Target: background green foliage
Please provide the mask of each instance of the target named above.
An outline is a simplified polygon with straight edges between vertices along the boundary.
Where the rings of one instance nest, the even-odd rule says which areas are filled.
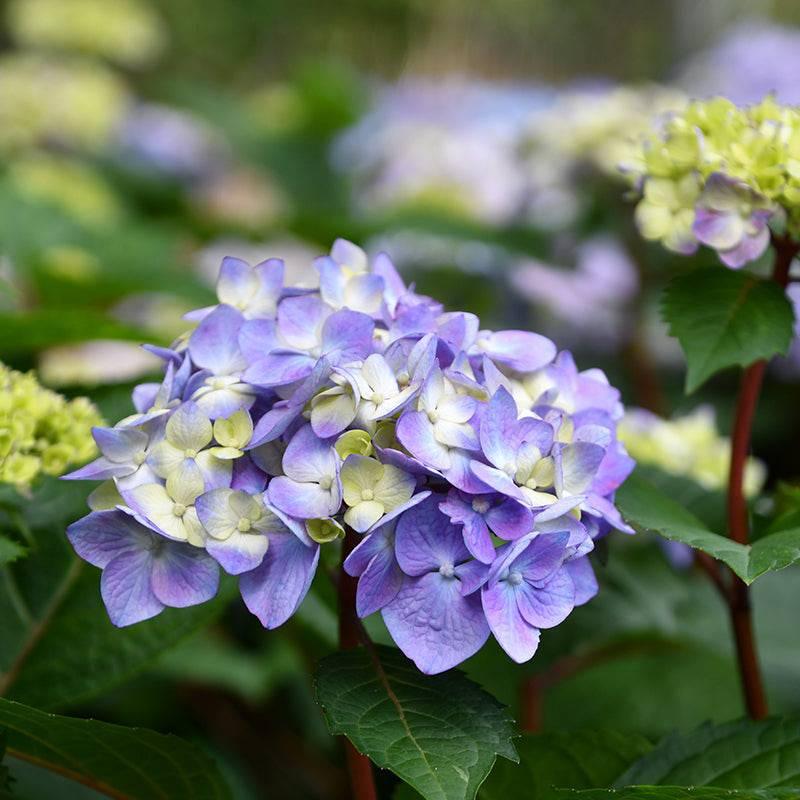
[[[335,591],[326,564],[299,613],[279,631],[265,633],[226,585],[215,602],[194,609],[172,610],[134,628],[114,630],[101,607],[98,571],[75,560],[63,532],[85,510],[87,487],[47,480],[26,497],[3,488],[0,501],[0,799],[66,798],[133,797],[335,800],[351,797],[337,733],[346,734],[382,768],[378,775],[381,798],[416,796],[396,775],[435,800],[519,798],[782,798],[785,787],[797,784],[800,575],[800,497],[796,488],[800,431],[796,382],[772,386],[756,424],[754,452],[770,465],[771,508],[752,508],[758,539],[748,548],[725,540],[721,495],[644,469],[620,492],[619,505],[641,535],[611,538],[594,561],[602,588],[597,599],[545,636],[533,662],[515,666],[491,643],[457,672],[429,681],[397,655],[379,618],[366,621],[400,705],[391,702],[366,653],[336,654]],[[0,163],[0,359],[18,369],[36,368],[46,348],[98,338],[169,343],[171,325],[120,317],[117,304],[133,295],[161,292],[182,311],[209,302],[213,292],[194,267],[198,250],[224,236],[260,243],[294,237],[323,253],[336,235],[358,239],[403,229],[504,247],[546,260],[556,247],[546,232],[523,228],[498,229],[418,208],[367,218],[351,210],[347,182],[329,163],[330,142],[366,108],[375,78],[463,73],[483,78],[533,79],[563,85],[589,75],[636,82],[666,79],[676,60],[708,42],[728,19],[724,11],[691,25],[690,3],[493,0],[392,1],[162,0],[155,3],[170,44],[155,66],[120,72],[138,96],[190,111],[219,131],[240,167],[257,172],[284,200],[280,211],[251,223],[204,216],[176,182],[127,172],[96,153],[85,157],[120,197],[121,217],[96,227],[47,202],[26,197],[9,177],[10,160]],[[726,430],[740,366],[787,349],[792,318],[783,296],[758,278],[726,271],[705,251],[682,264],[662,303],[664,320],[685,351],[689,373],[679,357],[663,372],[664,394],[671,409],[689,408],[683,385],[716,407]],[[758,641],[772,708],[783,719],[758,725],[735,721],[743,712],[725,611],[707,580],[696,569],[677,570],[665,557],[656,535],[696,547],[725,562],[752,585]],[[498,274],[464,276],[453,263],[435,263],[409,276],[447,305],[480,313],[488,325],[540,328],[541,322]],[[587,181],[587,211],[576,226],[580,236],[607,230],[630,241],[629,209]],[[641,246],[646,286],[641,314],[655,318],[667,277],[679,269],[658,247]],[[601,365],[630,401],[641,402],[628,354],[577,351],[579,366]],[[72,384],[66,394],[88,393],[110,421],[128,414],[130,381],[116,385]],[[511,739],[521,715],[521,685],[530,678],[538,694],[541,734]],[[89,256],[91,269],[64,268],[64,248]],[[772,4],[776,18],[800,21],[799,9],[788,1]],[[275,104],[254,115],[252,95],[262,89]],[[733,2],[726,13],[735,21],[748,4]],[[0,48],[15,47],[4,29]]]

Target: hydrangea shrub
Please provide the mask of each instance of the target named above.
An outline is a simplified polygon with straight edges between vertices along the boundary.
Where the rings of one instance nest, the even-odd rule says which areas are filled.
[[[343,567],[358,580],[356,606],[361,617],[380,611],[393,640],[426,674],[445,671],[477,652],[492,634],[512,659],[523,663],[535,654],[541,630],[553,627],[594,596],[598,587],[588,557],[596,539],[615,529],[630,532],[614,506],[614,494],[634,466],[616,432],[623,410],[619,394],[600,370],[579,371],[570,355],[531,331],[486,331],[473,313],[445,311],[439,303],[406,286],[385,253],[370,260],[357,245],[338,239],[329,255],[316,259],[319,289],[284,287],[282,261],[272,258],[253,267],[236,258],[224,258],[217,286],[218,304],[187,315],[198,325],[168,348],[149,348],[164,360],[164,380],[134,389],[134,412],[111,428],[93,429],[101,456],[67,478],[105,481],[90,497],[91,513],[69,527],[68,535],[78,555],[103,570],[101,592],[113,624],[123,627],[154,616],[167,607],[187,607],[215,596],[221,570],[238,577],[243,602],[266,628],[277,628],[294,614],[310,587],[323,549],[346,535],[358,538]]]

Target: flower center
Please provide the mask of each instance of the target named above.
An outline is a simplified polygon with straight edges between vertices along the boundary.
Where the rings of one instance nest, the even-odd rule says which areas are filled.
[[[447,562],[440,564],[439,572],[444,578],[451,579],[455,576],[454,564]]]
[[[238,531],[244,533],[250,531],[252,527],[252,523],[250,519],[244,517],[239,519],[237,526]]]
[[[486,499],[478,498],[472,501],[472,509],[477,513],[483,515],[489,510],[490,506],[489,502]]]
[[[190,459],[194,459],[198,456],[198,452],[196,449],[190,448],[184,451],[185,458]]]
[[[380,392],[376,391],[372,393],[371,400],[376,406],[382,404],[385,398]]]
[[[184,504],[180,503],[174,503],[172,510],[173,514],[177,517],[182,517],[186,512],[187,508]]]
[[[507,580],[512,586],[517,586],[523,582],[523,578],[522,573],[518,570],[514,570],[509,573]]]
[[[361,495],[362,500],[367,501],[372,501],[374,498],[374,493],[372,489],[367,488],[362,490]]]
[[[224,377],[216,377],[209,380],[209,385],[213,388],[211,389],[220,390],[226,388],[227,382]]]
[[[407,371],[403,370],[396,377],[397,382],[401,386],[406,386],[410,381],[410,377]]]
[[[438,421],[439,417],[437,410],[434,409],[427,412],[427,416],[430,422],[434,424]]]
[[[141,450],[136,452],[133,456],[133,461],[135,465],[139,466],[145,462],[146,458],[146,454],[144,450]]]
[[[323,476],[319,481],[319,485],[321,489],[326,490],[330,489],[333,482],[332,478],[329,476]]]

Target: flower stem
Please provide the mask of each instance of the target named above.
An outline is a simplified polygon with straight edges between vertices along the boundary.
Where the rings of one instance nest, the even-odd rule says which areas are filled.
[[[359,541],[354,532],[347,527],[342,547],[341,565],[338,578],[339,624],[339,634],[340,646],[343,650],[357,647],[363,634],[363,629],[356,613],[356,597],[357,581],[344,570],[344,561]],[[369,758],[359,752],[347,738],[345,742],[346,758],[354,800],[377,800],[377,796],[371,762]]]
[[[744,494],[744,474],[749,451],[753,423],[766,367],[766,360],[761,360],[747,367],[743,372],[733,425],[727,505],[729,536],[738,543],[746,545],[749,541],[749,527],[747,503]],[[735,639],[740,674],[748,714],[754,719],[762,719],[768,715],[767,702],[755,642],[748,586],[737,575],[731,575],[732,582],[726,598]],[[773,236],[775,255],[772,279],[785,288],[788,282],[791,263],[799,248],[797,244],[788,239]]]

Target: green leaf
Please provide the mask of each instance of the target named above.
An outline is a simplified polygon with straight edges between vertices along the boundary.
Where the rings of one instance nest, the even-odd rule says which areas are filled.
[[[774,532],[759,539],[751,545],[751,549],[748,576],[751,581],[767,572],[780,570],[800,561],[800,528],[795,527],[786,530]]]
[[[638,529],[652,531],[669,540],[681,542],[704,552],[728,565],[740,578],[749,584],[767,572],[780,570],[800,561],[800,528],[793,528],[768,534],[751,545],[743,545],[711,531],[696,517],[668,496],[660,491],[636,470],[617,492],[616,502],[625,520]]]
[[[26,550],[23,546],[11,539],[1,534],[0,535],[0,568],[4,565],[9,564],[25,555]]]
[[[230,793],[215,763],[200,749],[176,737],[143,729],[127,728],[97,721],[76,719],[49,714],[11,701],[0,700],[0,724],[6,731],[9,755],[52,771],[95,789],[106,796],[128,800],[228,800]]]
[[[638,529],[652,531],[669,540],[683,543],[700,550],[725,563],[744,580],[748,573],[749,548],[707,529],[701,521],[634,471],[617,492],[615,500],[625,520]]]
[[[662,315],[669,328],[670,334],[678,338],[687,358],[686,392],[691,393],[718,371],[734,365],[746,366],[777,354],[786,354],[793,334],[793,310],[784,290],[772,281],[761,279],[751,274],[714,267],[692,271],[673,280],[666,289],[662,304]]]
[[[28,525],[34,542],[27,558],[6,566],[0,573],[0,694],[41,708],[56,709],[81,702],[122,683],[144,669],[162,653],[198,629],[213,622],[229,599],[227,584],[214,602],[186,609],[168,609],[154,619],[120,630],[111,625],[101,600],[99,588],[100,571],[76,559],[64,532],[68,523],[85,512],[85,488],[68,482],[46,481],[22,507],[22,524]]]
[[[712,786],[730,789],[771,789],[777,787],[800,787],[800,718],[759,721],[744,720],[718,725],[706,724],[688,733],[677,733],[666,737],[649,753],[618,778],[614,786],[649,784],[680,786]]]
[[[632,786],[621,789],[562,790],[555,793],[554,797],[563,800],[797,800],[798,794],[797,789],[746,790],[738,791],[709,787]]]
[[[542,735],[526,735],[516,744],[520,757],[519,766],[500,761],[479,792],[479,800],[505,800],[512,797],[523,797],[527,800],[542,800],[553,797],[553,787],[586,788],[609,785],[633,762],[651,750],[653,746],[647,739],[637,734],[626,734],[600,730],[559,732]]]
[[[728,565],[744,582],[749,584],[766,573],[782,569],[800,561],[800,527],[768,534],[751,545],[740,544],[711,531],[696,517],[641,476],[637,469],[622,486],[616,494],[616,503],[626,521],[638,529],[652,531],[674,542],[681,542],[704,552]]]
[[[375,646],[373,655],[362,648],[335,654],[321,661],[316,678],[316,693],[331,734],[345,734],[360,752],[367,754],[380,768],[388,768],[413,787],[428,800],[472,800],[499,755],[513,761],[518,758],[511,740],[515,734],[506,709],[482,689],[457,670],[431,677],[423,675],[397,649]]]

